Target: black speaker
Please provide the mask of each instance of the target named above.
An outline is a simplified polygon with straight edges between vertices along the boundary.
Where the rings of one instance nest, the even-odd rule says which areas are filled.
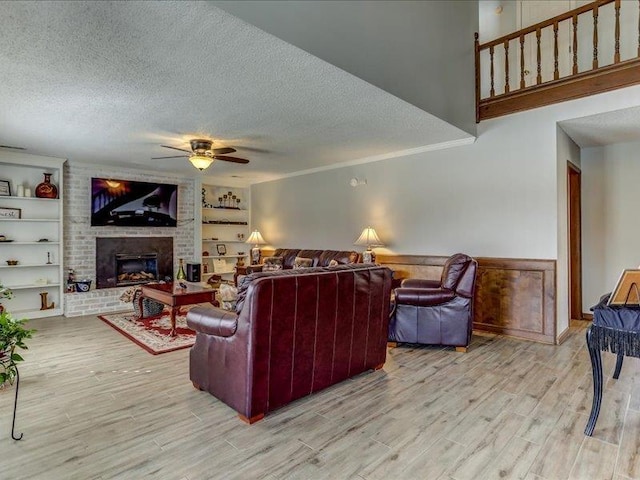
[[[187,281],[192,282],[201,282],[201,265],[196,263],[187,263],[187,268],[186,277]]]

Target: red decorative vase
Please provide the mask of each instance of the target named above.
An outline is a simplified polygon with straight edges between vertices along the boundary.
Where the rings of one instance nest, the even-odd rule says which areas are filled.
[[[51,183],[51,173],[44,173],[45,178],[43,182],[37,185],[35,192],[36,197],[43,198],[48,198],[53,199],[58,198],[58,190],[57,186]]]

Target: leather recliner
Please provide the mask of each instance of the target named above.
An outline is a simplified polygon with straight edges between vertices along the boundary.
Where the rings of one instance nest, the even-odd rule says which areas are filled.
[[[395,305],[390,316],[389,333],[389,340],[391,347],[395,343],[411,343],[455,346],[457,351],[466,351],[471,339],[473,316],[473,301],[477,268],[477,262],[469,256],[459,253],[450,257],[445,263],[440,281],[435,280],[407,279],[403,280],[400,287],[395,289]]]

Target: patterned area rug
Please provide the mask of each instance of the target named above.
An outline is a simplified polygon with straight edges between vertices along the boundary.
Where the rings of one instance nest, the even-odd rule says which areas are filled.
[[[166,308],[161,314],[139,320],[133,312],[126,312],[97,316],[131,340],[149,352],[155,355],[189,347],[195,343],[195,332],[188,328],[186,324],[186,314],[192,306],[182,307],[176,317],[177,337],[169,337],[170,327],[170,313]]]

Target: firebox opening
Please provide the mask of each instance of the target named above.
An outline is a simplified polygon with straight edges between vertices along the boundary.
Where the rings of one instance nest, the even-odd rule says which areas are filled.
[[[136,254],[115,254],[116,270],[116,286],[124,286],[148,283],[158,279],[158,256],[156,253]]]

